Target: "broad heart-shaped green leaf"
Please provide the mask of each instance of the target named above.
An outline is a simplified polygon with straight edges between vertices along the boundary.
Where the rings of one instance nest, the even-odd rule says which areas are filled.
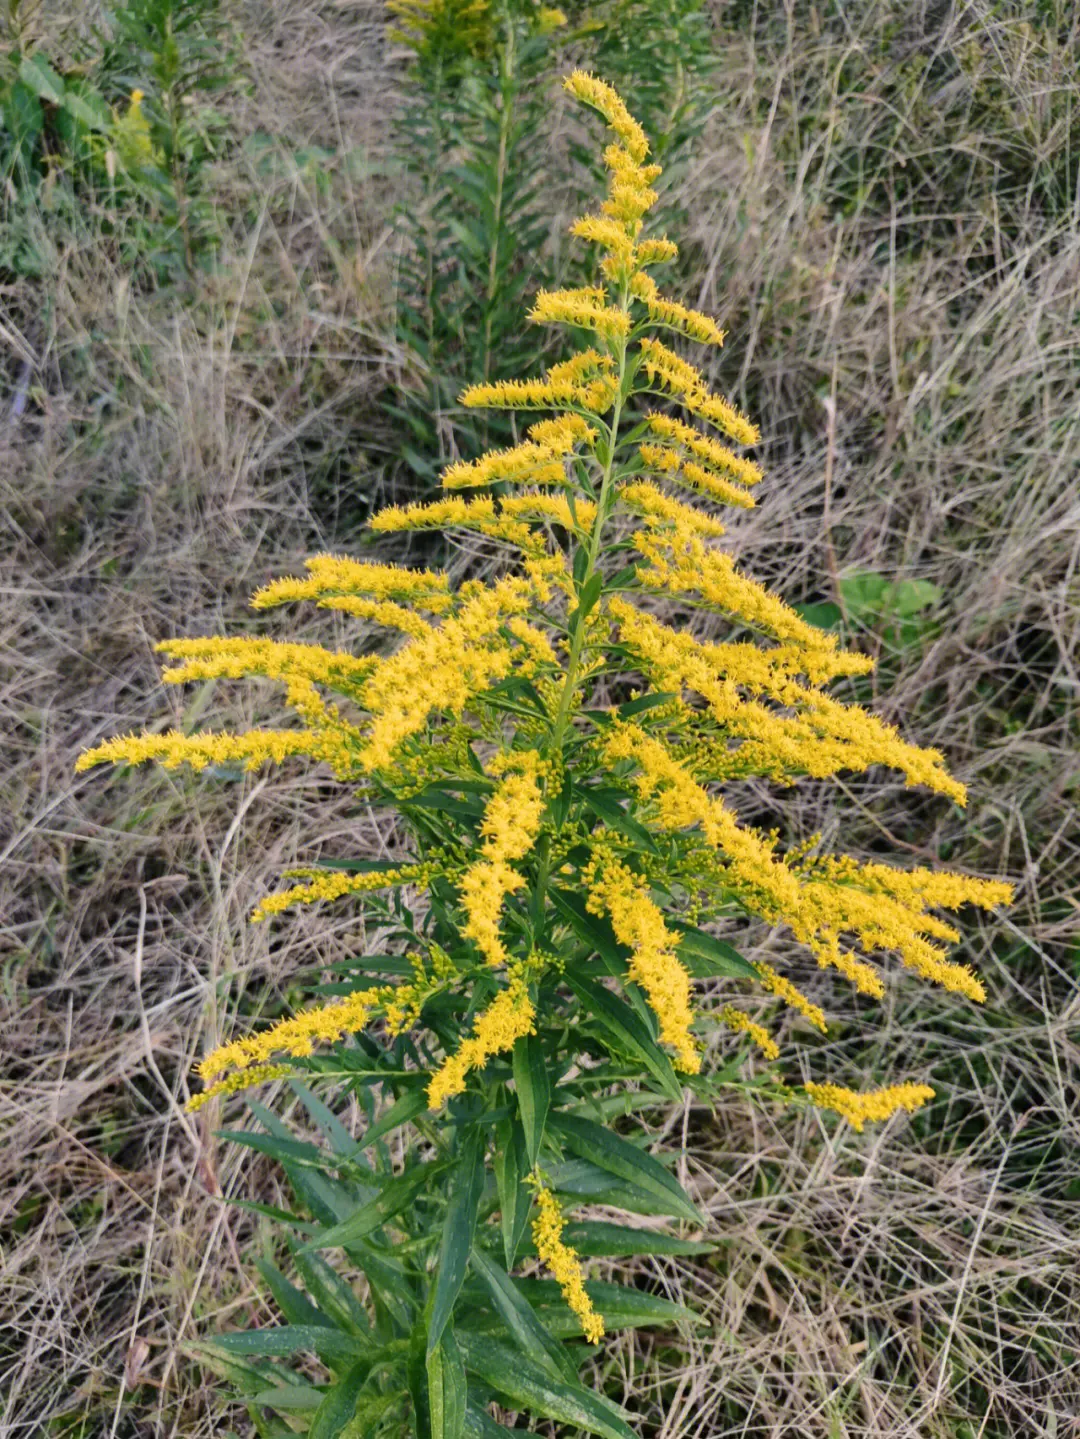
[[[430,1184],[434,1172],[443,1167],[440,1162],[420,1166],[389,1182],[375,1198],[364,1204],[346,1219],[312,1238],[302,1247],[306,1252],[335,1247],[344,1247],[371,1234],[394,1216],[410,1206],[418,1190]]]
[[[565,1224],[563,1235],[564,1242],[583,1257],[622,1257],[636,1255],[665,1255],[692,1256],[713,1253],[718,1247],[714,1244],[688,1240],[654,1229],[630,1227],[602,1221],[583,1221]],[[521,1257],[534,1257],[536,1252],[534,1245],[522,1245]]]
[[[551,1082],[539,1036],[525,1035],[516,1040],[513,1050],[513,1070],[517,1099],[530,1167],[536,1165],[551,1100]]]
[[[497,1312],[490,1315],[495,1334],[506,1333],[531,1360],[555,1377],[576,1382],[576,1369],[566,1349],[550,1335],[513,1279],[480,1248],[474,1245],[471,1267],[486,1287]],[[485,1325],[469,1324],[471,1328],[485,1328]]]
[[[429,1355],[438,1344],[443,1332],[451,1317],[456,1299],[464,1278],[475,1231],[484,1182],[483,1160],[485,1136],[483,1128],[475,1126],[465,1132],[459,1149],[456,1172],[452,1179],[439,1254],[438,1269],[428,1325],[427,1347]]]
[[[411,1335],[407,1368],[409,1389],[413,1410],[415,1439],[462,1439],[465,1428],[467,1389],[464,1365],[451,1322],[447,1323],[439,1340],[434,1347],[429,1347],[430,1331],[427,1312],[418,1321]]]
[[[669,1059],[656,1043],[645,1024],[625,1002],[598,983],[583,976],[575,975],[569,965],[563,979],[583,1003],[588,1014],[613,1036],[620,1050],[635,1059],[653,1075],[663,1091],[675,1102],[682,1102],[682,1089]]]
[[[362,1361],[355,1365],[336,1383],[328,1390],[313,1416],[308,1433],[308,1439],[339,1439],[354,1415],[358,1398],[371,1371],[371,1361]]]
[[[528,1167],[524,1131],[519,1121],[506,1120],[499,1123],[496,1130],[496,1145],[493,1164],[499,1201],[505,1261],[507,1269],[512,1268],[526,1228],[531,1200],[524,1182]]]
[[[623,1412],[599,1394],[574,1383],[559,1381],[516,1351],[485,1336],[462,1332],[458,1337],[466,1369],[510,1402],[508,1406],[583,1429],[604,1439],[637,1439],[624,1421]]]
[[[551,1116],[549,1124],[571,1151],[644,1191],[660,1203],[668,1206],[664,1212],[702,1226],[705,1221],[692,1204],[680,1185],[659,1161],[609,1130],[588,1120],[560,1112]]]
[[[666,919],[666,923],[680,934],[678,955],[693,976],[699,978],[720,976],[747,979],[760,979],[757,970],[730,944],[690,925],[674,919]]]

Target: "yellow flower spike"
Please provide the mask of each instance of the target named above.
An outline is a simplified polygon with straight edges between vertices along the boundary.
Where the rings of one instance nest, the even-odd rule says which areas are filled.
[[[735,454],[712,437],[674,418],[651,410],[646,417],[650,428],[655,435],[679,445],[704,464],[727,473],[740,484],[750,486],[758,484],[764,476],[761,468],[752,462]]]
[[[641,295],[645,302],[650,318],[655,322],[671,328],[697,342],[722,347],[725,334],[710,316],[688,308],[673,300],[654,294]]]
[[[325,554],[312,557],[304,562],[309,574],[306,579],[286,578],[274,581],[256,591],[251,600],[252,607],[259,610],[304,600],[315,600],[330,607],[336,598],[355,596],[380,600],[408,601],[433,612],[442,612],[452,604],[448,576],[444,573],[359,561],[347,557]]]
[[[262,1033],[233,1041],[219,1047],[201,1061],[198,1067],[202,1079],[211,1080],[227,1069],[241,1071],[270,1062],[275,1054],[283,1052],[299,1057],[311,1054],[317,1043],[330,1043],[366,1027],[373,1013],[384,1000],[393,1000],[394,992],[392,986],[355,992],[325,1005],[306,1010],[292,1018],[280,1021]]]
[[[673,242],[665,238],[654,238],[641,241],[637,246],[636,255],[637,263],[642,266],[648,266],[672,261],[678,257],[678,246]]]
[[[532,750],[505,755],[504,766],[515,765],[517,770],[506,775],[496,787],[485,808],[480,828],[482,858],[466,870],[460,886],[467,922],[462,932],[475,943],[489,965],[496,966],[509,962],[509,955],[498,933],[504,898],[524,887],[525,879],[510,863],[524,858],[532,848],[540,830],[544,807],[543,795],[538,782],[539,756]]]
[[[719,521],[699,510],[671,498],[646,480],[622,483],[618,491],[621,501],[629,508],[644,518],[649,527],[669,526],[681,533],[690,533],[712,537],[722,537],[726,531]]]
[[[741,1010],[729,1005],[720,1010],[720,1019],[733,1032],[744,1033],[754,1042],[769,1061],[776,1061],[779,1057],[780,1051],[778,1046],[766,1029]]]
[[[350,895],[367,893],[407,883],[422,882],[427,871],[421,866],[404,866],[398,869],[365,873],[351,873],[344,871],[307,871],[310,883],[275,892],[263,898],[250,916],[251,923],[258,923],[291,907],[338,899]]]
[[[469,1073],[484,1066],[491,1056],[511,1050],[518,1039],[535,1031],[535,1010],[523,979],[514,975],[507,986],[475,1020],[472,1035],[461,1042],[457,1051],[446,1059],[429,1081],[427,1093],[429,1107],[433,1112],[441,1109],[448,1099],[464,1091]]]
[[[678,935],[667,928],[662,913],[630,870],[617,860],[609,859],[601,865],[599,874],[590,887],[587,906],[591,913],[607,913],[618,940],[633,950],[629,968],[630,978],[641,985],[659,1022],[661,1040],[674,1049],[676,1067],[686,1073],[698,1073],[701,1062],[699,1049],[689,1032],[693,1017],[689,976],[677,957]]]
[[[283,1065],[264,1064],[242,1071],[238,1071],[222,1080],[208,1086],[188,1100],[184,1107],[186,1112],[195,1113],[213,1100],[268,1082],[274,1079],[287,1077],[296,1072]]]
[[[539,1257],[559,1284],[566,1302],[578,1319],[587,1340],[595,1345],[604,1337],[605,1329],[603,1318],[595,1310],[585,1289],[581,1262],[575,1250],[563,1241],[565,1223],[561,1208],[553,1192],[534,1174],[531,1180],[538,1212],[532,1224],[532,1237]]]
[[[816,1106],[838,1113],[861,1133],[866,1122],[882,1122],[901,1110],[913,1113],[935,1097],[935,1091],[927,1085],[905,1084],[862,1093],[832,1084],[808,1083],[802,1087]]]
[[[306,680],[332,686],[360,683],[370,672],[375,661],[339,651],[333,652],[318,645],[245,637],[225,638],[212,636],[205,638],[173,639],[155,645],[155,650],[183,663],[163,671],[163,682],[175,684],[218,678],[243,678],[257,676],[286,681]]]
[[[605,304],[605,291],[580,289],[554,292],[540,291],[532,308],[528,313],[528,318],[535,323],[552,324],[567,324],[594,331],[608,341],[627,336],[630,330],[630,317],[624,310]]]
[[[816,1028],[823,1033],[827,1033],[827,1025],[824,1014],[819,1007],[815,1005],[788,979],[766,963],[758,961],[753,964],[764,987],[802,1015]]]
[[[578,100],[597,110],[622,142],[631,158],[638,164],[644,161],[649,152],[648,142],[640,125],[631,115],[622,99],[614,89],[603,81],[587,72],[576,70],[564,82],[564,89]]]
[[[348,766],[348,745],[332,736],[301,731],[255,730],[240,734],[208,734],[186,735],[174,730],[161,735],[133,734],[112,739],[80,754],[75,765],[76,772],[83,772],[99,764],[116,763],[138,764],[155,760],[167,769],[174,769],[186,764],[198,773],[209,766],[242,762],[252,772],[266,763],[283,763],[287,758],[299,756],[330,760],[336,768]]]

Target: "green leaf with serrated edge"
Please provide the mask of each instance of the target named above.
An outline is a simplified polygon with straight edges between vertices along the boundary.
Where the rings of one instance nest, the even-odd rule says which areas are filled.
[[[292,1243],[292,1256],[298,1272],[311,1296],[324,1312],[344,1331],[365,1336],[371,1334],[368,1318],[363,1306],[356,1296],[351,1285],[318,1254],[308,1253]]]
[[[564,1226],[563,1241],[583,1257],[626,1257],[635,1255],[672,1256],[692,1256],[713,1253],[717,1247],[714,1243],[686,1240],[659,1230],[619,1225],[603,1221],[582,1221],[568,1223]],[[535,1257],[535,1247],[528,1243],[522,1245],[520,1258]]]
[[[571,1383],[557,1380],[516,1351],[485,1337],[461,1332],[458,1337],[466,1368],[496,1392],[510,1401],[510,1407],[581,1428],[604,1439],[637,1439],[624,1421],[623,1412],[596,1392]]]
[[[481,1129],[475,1128],[463,1136],[459,1149],[456,1173],[452,1177],[439,1254],[438,1267],[428,1327],[428,1354],[439,1343],[443,1330],[451,1318],[455,1301],[464,1278],[475,1231],[484,1182],[483,1162],[485,1135]]]
[[[627,1004],[600,984],[574,973],[568,966],[563,979],[581,1001],[586,1013],[613,1036],[622,1052],[637,1060],[656,1080],[666,1094],[675,1102],[683,1100],[682,1087],[666,1054],[661,1050],[644,1024]]]
[[[677,1181],[659,1161],[607,1129],[588,1120],[559,1112],[550,1116],[549,1126],[572,1152],[651,1195],[658,1202],[668,1205],[667,1213],[700,1225],[705,1223]]]
[[[540,1039],[535,1034],[519,1037],[514,1045],[512,1059],[515,1088],[530,1167],[536,1165],[551,1100],[551,1082]]]
[[[305,1294],[295,1286],[269,1261],[257,1258],[256,1265],[286,1321],[289,1325],[310,1325],[334,1328],[333,1320],[317,1308]]]
[[[345,1247],[357,1240],[365,1238],[412,1204],[417,1190],[430,1184],[434,1174],[445,1166],[440,1161],[415,1167],[399,1178],[390,1180],[376,1197],[360,1207],[346,1219],[311,1239],[303,1246],[304,1252],[336,1247]]]
[[[358,1398],[371,1372],[371,1362],[365,1360],[352,1367],[325,1395],[313,1417],[308,1433],[308,1439],[339,1439],[355,1411]]]
[[[472,1260],[473,1269],[486,1287],[497,1312],[491,1316],[491,1323],[496,1326],[494,1332],[508,1334],[522,1351],[541,1367],[556,1376],[576,1381],[576,1369],[565,1348],[548,1333],[514,1280],[478,1246],[474,1245]]]
[[[678,955],[694,977],[714,977],[719,976],[746,979],[759,979],[757,970],[730,944],[677,919],[665,919],[666,923],[680,935]]]
[[[240,1331],[219,1336],[203,1341],[214,1346],[226,1354],[242,1356],[283,1356],[301,1352],[315,1353],[322,1361],[337,1368],[344,1363],[352,1365],[371,1348],[365,1341],[322,1326],[289,1325],[255,1331]]]
[[[524,1132],[520,1121],[501,1121],[496,1128],[496,1140],[493,1164],[499,1202],[504,1253],[507,1270],[512,1268],[525,1231],[531,1201],[524,1180],[528,1170]]]

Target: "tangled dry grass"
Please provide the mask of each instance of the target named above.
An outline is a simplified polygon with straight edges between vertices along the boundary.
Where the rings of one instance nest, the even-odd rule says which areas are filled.
[[[688,1153],[686,1178],[715,1219],[718,1255],[697,1265],[642,1264],[642,1279],[703,1309],[710,1325],[679,1338],[643,1333],[616,1344],[605,1361],[656,1439],[807,1435],[908,1439],[1080,1434],[1080,1026],[1078,925],[1080,632],[1080,197],[1054,215],[982,212],[945,188],[919,236],[915,201],[838,203],[812,158],[822,144],[858,149],[858,113],[829,87],[843,43],[809,23],[776,42],[723,7],[724,78],[705,142],[680,182],[695,223],[702,303],[729,325],[723,376],[764,422],[767,493],[734,537],[748,568],[795,600],[836,600],[851,569],[934,580],[943,593],[939,623],[910,644],[871,624],[858,637],[881,655],[879,711],[943,750],[973,793],[965,816],[880,781],[745,803],[791,835],[842,831],[847,850],[889,850],[1016,879],[1019,900],[1006,920],[973,928],[965,949],[991,991],[983,1012],[900,983],[880,1008],[827,991],[835,1025],[815,1058],[843,1083],[902,1073],[933,1078],[940,1098],[924,1117],[861,1136],[747,1103],[668,1115],[664,1128]],[[252,4],[243,13],[254,92],[235,101],[238,132],[282,137],[269,170],[239,153],[215,180],[240,242],[182,309],[136,296],[94,231],[56,238],[48,290],[8,285],[0,314],[6,401],[0,424],[0,496],[7,539],[0,561],[2,1083],[0,1433],[16,1436],[194,1436],[248,1431],[182,1351],[195,1331],[271,1317],[250,1273],[259,1226],[221,1198],[276,1194],[274,1172],[180,1113],[191,1059],[233,1025],[294,1001],[301,972],[349,951],[356,928],[341,917],[305,916],[273,938],[244,924],[251,902],[287,864],[320,849],[379,854],[388,842],[376,819],[311,772],[216,780],[140,773],[72,778],[74,755],[94,739],[144,724],[247,724],[272,714],[262,693],[161,691],[151,644],[166,635],[237,629],[248,591],[311,551],[349,544],[372,498],[366,476],[381,458],[369,408],[398,363],[390,333],[389,191],[377,163],[332,168],[326,185],[289,156],[313,141],[378,162],[388,87],[378,5]],[[924,48],[958,49],[975,34],[1019,107],[1048,104],[1039,58],[987,4],[921,20]],[[928,174],[946,158],[916,129]],[[745,940],[767,954],[784,940],[756,932]]]

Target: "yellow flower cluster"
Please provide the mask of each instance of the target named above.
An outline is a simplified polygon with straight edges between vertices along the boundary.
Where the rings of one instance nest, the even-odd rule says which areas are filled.
[[[905,1084],[864,1093],[860,1093],[837,1085],[808,1083],[803,1088],[816,1106],[834,1111],[849,1121],[856,1130],[861,1132],[867,1121],[884,1121],[900,1110],[913,1113],[934,1097],[934,1090],[927,1085]]]
[[[570,433],[565,437],[569,442],[563,447],[556,442],[544,444],[533,441],[506,449],[490,451],[474,462],[458,462],[445,469],[441,478],[442,488],[451,489],[484,486],[501,482],[547,484],[564,484],[567,478],[564,466],[558,457],[572,451],[577,437]]]
[[[675,1065],[685,1073],[698,1073],[701,1062],[699,1050],[690,1032],[693,1016],[689,975],[675,954],[679,937],[666,926],[662,912],[652,900],[643,884],[618,859],[602,858],[595,866],[588,882],[589,894],[586,907],[594,914],[608,914],[617,939],[632,949],[629,977],[641,986],[659,1022],[661,1039],[675,1051]]]
[[[269,894],[261,900],[250,916],[251,923],[258,923],[293,906],[333,900],[349,895],[368,893],[409,883],[421,882],[425,872],[421,866],[404,866],[399,868],[368,873],[351,873],[343,871],[299,871],[310,878],[310,882]]]
[[[626,336],[630,333],[630,317],[625,310],[608,304],[605,290],[601,287],[584,287],[575,289],[552,292],[540,290],[528,318],[535,323],[550,324],[567,324],[593,331],[607,341]]]
[[[644,338],[641,342],[643,365],[650,382],[679,397],[690,411],[709,421],[739,443],[754,446],[760,438],[760,430],[725,399],[710,392],[702,375],[694,366],[683,360],[660,341],[652,338]]]
[[[375,1010],[384,999],[394,997],[392,986],[358,991],[325,1005],[308,1009],[289,1019],[280,1021],[262,1033],[232,1041],[217,1048],[202,1060],[198,1067],[202,1079],[211,1080],[226,1070],[247,1071],[270,1062],[275,1054],[283,1052],[296,1056],[310,1055],[318,1042],[330,1043],[364,1028]]]
[[[462,932],[475,943],[491,966],[508,963],[509,956],[500,936],[499,929],[504,899],[525,886],[525,879],[510,863],[525,858],[539,833],[544,809],[544,799],[538,782],[539,755],[526,751],[504,756],[504,767],[512,762],[519,770],[503,778],[486,806],[481,826],[482,858],[467,869],[461,881],[462,903],[468,918]]]
[[[163,682],[176,684],[201,680],[260,676],[285,681],[305,680],[345,690],[360,684],[372,670],[375,661],[339,651],[332,652],[319,645],[280,641],[259,637],[241,637],[227,638],[212,636],[205,638],[176,639],[160,642],[155,650],[185,662],[162,672]]]
[[[355,755],[344,735],[327,732],[256,730],[238,734],[208,734],[186,735],[174,730],[159,735],[133,734],[116,737],[82,753],[76,761],[76,772],[82,772],[103,763],[137,764],[153,760],[171,770],[188,763],[197,773],[210,766],[241,762],[251,772],[266,763],[282,764],[288,757],[303,756],[328,762],[342,778],[351,772]]]
[[[538,1176],[534,1176],[533,1182],[538,1213],[532,1224],[532,1237],[540,1258],[560,1285],[567,1304],[580,1321],[583,1332],[590,1343],[599,1343],[605,1332],[604,1320],[595,1310],[585,1288],[581,1263],[576,1251],[563,1241],[564,1220],[561,1208],[555,1195],[540,1180]]]
[[[474,695],[507,676],[515,664],[527,673],[541,654],[556,659],[545,637],[522,620],[534,596],[534,587],[525,578],[509,576],[470,595],[455,614],[425,636],[408,641],[396,654],[383,661],[363,687],[360,700],[371,715],[365,746],[357,758],[360,766],[366,773],[391,765],[398,746],[422,730],[435,711],[459,716]],[[522,621],[513,643],[503,632],[511,615]]]
[[[535,1032],[535,1010],[524,979],[515,974],[511,976],[508,986],[475,1020],[472,1035],[464,1040],[454,1054],[449,1056],[432,1076],[427,1089],[429,1108],[434,1111],[440,1110],[448,1099],[464,1091],[468,1074],[474,1070],[483,1067],[491,1056],[511,1050],[518,1039]]]
[[[453,598],[449,590],[449,579],[445,573],[355,560],[347,557],[323,554],[304,561],[309,574],[305,579],[289,577],[276,580],[256,591],[251,600],[251,606],[259,611],[292,602],[315,600],[320,607],[337,608],[337,600],[353,597],[365,597],[382,600],[404,600],[433,612],[441,613],[451,606]]]
[[[700,343],[721,346],[725,336],[712,317],[684,306],[680,303],[651,292],[644,299],[650,318],[656,323],[673,329]]]
[[[721,537],[725,533],[724,526],[717,520],[702,511],[671,498],[650,482],[640,481],[622,483],[619,489],[619,495],[624,504],[643,518],[651,528],[671,528],[680,534],[688,532],[711,537]]]
[[[728,472],[740,485],[753,486],[761,481],[764,472],[755,463],[737,455],[712,437],[683,422],[655,411],[650,411],[646,417],[651,432],[670,444],[680,446],[710,468]]]
[[[719,502],[743,508],[753,508],[755,504],[753,497],[716,471],[687,459],[672,447],[645,442],[639,445],[638,452],[645,465],[707,497]]]
[[[277,1078],[287,1077],[292,1072],[288,1066],[271,1064],[262,1064],[248,1069],[236,1071],[223,1079],[208,1086],[188,1100],[184,1107],[188,1113],[197,1112],[211,1101],[261,1084]]]
[[[763,1026],[754,1021],[747,1013],[729,1005],[723,1007],[720,1012],[720,1019],[730,1030],[747,1034],[770,1062],[779,1058],[780,1050],[773,1038]]]
[[[470,386],[460,395],[460,403],[467,407],[522,409],[579,408],[596,415],[605,413],[613,403],[619,387],[611,372],[611,358],[589,349],[551,367],[543,379],[501,381]]]

